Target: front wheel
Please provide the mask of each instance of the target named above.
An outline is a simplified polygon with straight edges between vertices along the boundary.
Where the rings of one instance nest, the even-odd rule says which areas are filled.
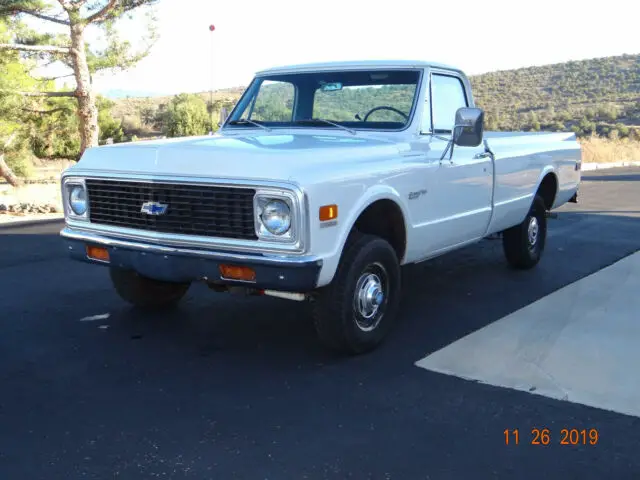
[[[398,259],[394,250],[386,240],[372,235],[359,235],[356,239],[349,243],[346,248],[332,283],[318,291],[314,300],[314,322],[319,339],[326,347],[349,354],[360,354],[374,349],[384,340],[394,323],[399,303],[400,291],[400,268]]]
[[[519,269],[529,269],[534,267],[539,261],[545,248],[547,231],[546,210],[545,204],[541,196],[536,195],[530,210],[522,223],[504,231],[503,236],[503,249],[507,260],[510,266]]]
[[[190,286],[190,283],[176,283],[160,281],[142,276],[134,271],[110,267],[110,277],[113,285],[116,291],[121,298],[134,306],[141,308],[150,309],[170,308],[176,305],[186,293]]]

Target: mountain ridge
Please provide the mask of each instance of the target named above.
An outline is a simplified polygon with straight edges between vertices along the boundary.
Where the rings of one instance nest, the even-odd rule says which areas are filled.
[[[469,76],[476,104],[485,110],[486,130],[557,131],[573,131],[580,136],[596,135],[614,137],[640,137],[640,54],[626,54],[617,56],[602,57],[488,72]],[[115,99],[114,116],[124,119],[139,116],[143,108],[162,111],[172,96]],[[214,90],[214,111],[219,111],[222,106],[229,109],[245,90],[244,86]],[[209,101],[210,92],[201,92],[196,94]]]

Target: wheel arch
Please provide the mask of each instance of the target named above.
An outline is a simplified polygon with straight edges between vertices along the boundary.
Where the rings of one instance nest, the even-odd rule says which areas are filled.
[[[349,238],[357,231],[380,236],[390,242],[396,253],[401,264],[407,251],[408,227],[408,212],[396,190],[389,187],[372,189],[352,212],[347,223],[340,246],[341,254]]]
[[[553,167],[548,167],[543,170],[538,181],[534,196],[539,194],[542,198],[545,204],[545,207],[548,211],[552,209],[555,203],[559,189],[559,184],[557,175]]]

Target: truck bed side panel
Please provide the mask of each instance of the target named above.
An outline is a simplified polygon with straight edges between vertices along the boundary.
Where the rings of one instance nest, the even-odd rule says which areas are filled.
[[[494,211],[487,234],[498,232],[521,222],[527,214],[537,190],[545,175],[552,173],[557,176],[558,188],[553,207],[558,207],[567,202],[577,190],[580,179],[579,164],[581,160],[581,150],[573,133],[486,132],[485,137],[495,156],[495,172]]]

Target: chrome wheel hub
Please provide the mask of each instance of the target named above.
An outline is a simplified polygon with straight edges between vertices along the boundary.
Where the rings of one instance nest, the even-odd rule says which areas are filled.
[[[356,322],[359,328],[364,331],[370,331],[376,328],[382,316],[382,306],[385,300],[385,294],[383,282],[378,274],[370,272],[366,272],[361,275],[356,284],[356,288],[354,294],[354,312],[356,315]]]
[[[532,217],[529,222],[528,229],[528,236],[529,246],[533,246],[537,243],[539,232],[539,225],[538,221],[536,217]]]

